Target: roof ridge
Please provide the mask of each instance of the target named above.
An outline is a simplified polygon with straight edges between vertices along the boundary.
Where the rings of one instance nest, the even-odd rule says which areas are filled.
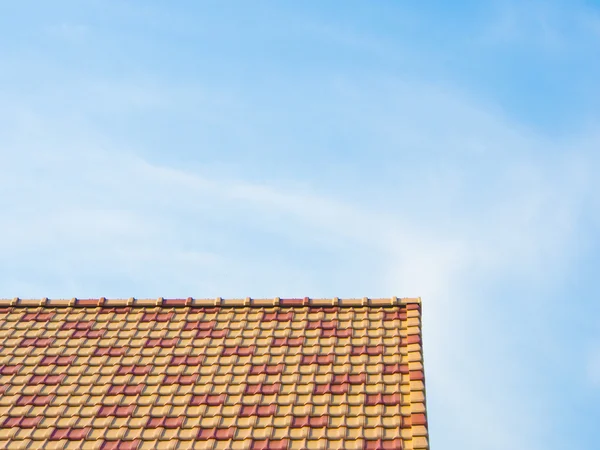
[[[330,298],[281,298],[277,297],[256,299],[250,297],[242,298],[224,299],[220,297],[211,299],[179,298],[168,299],[161,297],[154,299],[140,299],[132,297],[127,299],[108,299],[104,297],[92,299],[80,299],[76,298],[64,299],[50,299],[45,297],[40,299],[24,299],[16,297],[11,299],[0,299],[0,307],[114,307],[155,307],[159,306],[170,307],[184,307],[188,306],[195,307],[244,307],[248,306],[259,307],[285,306],[292,307],[314,306],[319,307],[332,307],[336,306],[349,307],[371,306],[375,307],[404,305],[421,303],[421,298],[401,298],[397,297],[383,298],[340,298],[336,297]]]

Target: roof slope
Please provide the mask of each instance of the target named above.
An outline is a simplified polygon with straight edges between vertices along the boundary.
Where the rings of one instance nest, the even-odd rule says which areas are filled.
[[[102,300],[0,300],[0,448],[95,449],[380,449],[428,449],[421,339],[420,299],[280,299],[198,300],[194,299]]]

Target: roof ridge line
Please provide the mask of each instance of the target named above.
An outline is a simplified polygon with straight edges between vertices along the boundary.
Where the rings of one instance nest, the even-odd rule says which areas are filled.
[[[159,306],[168,307],[262,307],[284,306],[289,307],[303,307],[307,306],[316,307],[350,307],[371,306],[375,307],[394,306],[413,304],[421,305],[421,298],[400,297],[380,298],[340,298],[336,297],[330,298],[279,298],[281,297],[255,299],[250,297],[226,299],[219,297],[211,299],[197,299],[192,297],[167,299],[162,297],[152,299],[140,299],[132,297],[125,299],[108,299],[104,297],[89,299],[72,298],[68,299],[50,299],[46,297],[39,299],[24,299],[17,297],[10,299],[0,299],[0,307],[155,307]]]

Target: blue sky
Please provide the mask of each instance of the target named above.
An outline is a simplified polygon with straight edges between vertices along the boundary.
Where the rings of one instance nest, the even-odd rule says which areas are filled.
[[[600,133],[600,4],[591,1],[399,2],[245,2],[59,1],[50,2],[3,2],[0,6],[0,249],[0,294],[6,297],[276,297],[357,297],[422,296],[424,307],[424,336],[431,444],[441,450],[597,448],[600,405],[599,205]]]

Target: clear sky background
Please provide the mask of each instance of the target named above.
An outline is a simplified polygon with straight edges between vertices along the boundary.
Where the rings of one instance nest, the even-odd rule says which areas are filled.
[[[599,303],[600,227],[600,4],[592,1],[464,1],[460,2],[252,1],[19,1],[0,2],[0,296],[36,297],[360,297],[421,296],[431,445],[439,450],[533,450],[596,449],[600,440],[600,308]]]

